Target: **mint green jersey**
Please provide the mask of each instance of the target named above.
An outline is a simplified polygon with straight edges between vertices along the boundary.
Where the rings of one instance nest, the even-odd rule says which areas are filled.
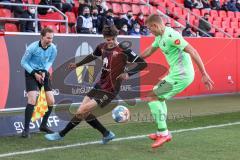
[[[160,35],[156,37],[154,43],[153,41],[152,47],[156,47],[155,48],[159,47],[162,51],[163,52],[170,67],[168,78],[171,78],[177,80],[190,79],[192,80],[194,76],[194,70],[191,58],[189,54],[184,51],[184,49],[188,44],[188,43],[180,34],[180,33],[173,29],[169,27],[166,27],[163,35],[162,36]]]

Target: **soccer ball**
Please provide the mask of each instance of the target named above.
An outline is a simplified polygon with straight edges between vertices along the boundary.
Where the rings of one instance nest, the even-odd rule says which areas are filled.
[[[127,107],[120,105],[119,105],[113,109],[112,112],[112,118],[113,118],[115,122],[119,123],[123,123],[128,121],[130,116],[130,113]]]

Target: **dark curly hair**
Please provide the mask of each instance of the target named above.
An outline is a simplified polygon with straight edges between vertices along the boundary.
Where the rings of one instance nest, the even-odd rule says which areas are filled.
[[[104,25],[104,27],[102,31],[103,36],[106,37],[116,37],[119,33],[119,32],[115,25]]]

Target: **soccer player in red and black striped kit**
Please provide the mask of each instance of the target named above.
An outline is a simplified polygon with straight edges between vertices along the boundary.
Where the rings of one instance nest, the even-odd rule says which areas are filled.
[[[119,92],[122,80],[127,80],[131,75],[135,74],[144,69],[147,65],[145,61],[139,56],[130,49],[129,44],[130,42],[125,41],[120,43],[117,42],[118,31],[114,25],[111,26],[104,26],[103,33],[104,38],[105,42],[98,45],[93,53],[89,55],[80,62],[75,64],[76,63],[70,63],[68,67],[69,69],[73,69],[97,59],[97,57],[101,57],[103,62],[102,71],[100,79],[95,85],[93,89],[85,96],[82,102],[75,115],[62,131],[51,134],[46,134],[45,138],[52,141],[64,139],[63,138],[66,134],[75,127],[84,119],[88,124],[103,134],[102,144],[106,144],[106,143],[115,138],[115,134],[105,128],[91,112],[97,107],[106,107],[116,96]],[[134,63],[137,65],[129,71],[125,71],[127,63]]]

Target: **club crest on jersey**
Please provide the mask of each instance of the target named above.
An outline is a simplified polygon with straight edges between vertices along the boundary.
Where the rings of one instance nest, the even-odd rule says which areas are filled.
[[[113,56],[115,56],[119,54],[119,52],[115,51],[113,51]]]
[[[180,40],[178,38],[177,41],[176,39],[174,43],[177,45],[179,45],[180,44]]]

